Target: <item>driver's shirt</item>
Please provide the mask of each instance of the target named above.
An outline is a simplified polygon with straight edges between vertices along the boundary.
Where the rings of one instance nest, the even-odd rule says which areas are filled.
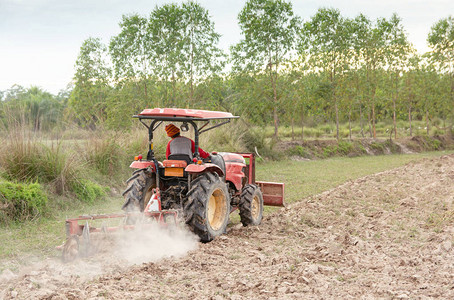
[[[169,141],[166,151],[166,158],[167,158],[172,154],[181,154],[188,155],[192,161],[193,155],[195,151],[195,145],[194,141],[186,137],[180,136]],[[199,153],[201,158],[205,158],[209,157],[209,154],[199,147]]]

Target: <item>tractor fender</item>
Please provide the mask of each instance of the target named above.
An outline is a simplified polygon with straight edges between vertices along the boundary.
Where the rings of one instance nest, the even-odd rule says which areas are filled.
[[[197,174],[211,172],[216,172],[220,177],[224,176],[224,173],[220,167],[214,164],[210,163],[207,163],[199,165],[197,164],[192,164],[188,165],[185,169],[185,171],[191,174]]]
[[[153,161],[133,161],[130,166],[130,168],[141,169],[145,169],[149,167],[150,167],[152,172],[155,172],[155,165]]]

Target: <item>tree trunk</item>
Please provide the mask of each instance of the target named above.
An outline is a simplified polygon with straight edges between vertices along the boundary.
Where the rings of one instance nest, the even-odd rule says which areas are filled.
[[[279,121],[277,109],[278,104],[277,97],[277,89],[276,85],[277,77],[277,69],[276,72],[276,78],[274,78],[274,76],[272,73],[272,69],[270,69],[271,74],[271,80],[273,91],[273,110],[274,130],[274,137],[277,141],[278,137],[278,131]]]
[[[274,138],[277,139],[278,139],[278,130],[279,122],[278,117],[276,103],[273,109],[274,128]]]
[[[371,111],[368,115],[368,121],[369,133],[371,138],[373,137],[372,124]]]
[[[373,94],[372,98],[373,96],[372,107],[372,124],[373,136],[374,140],[376,138],[376,134],[375,119],[375,90]]]
[[[408,86],[409,90],[408,106],[409,106],[408,116],[409,118],[409,132],[410,138],[412,135],[412,103],[413,99],[412,90],[412,85],[410,80],[408,79],[407,78],[406,85]]]
[[[363,118],[362,107],[361,103],[360,105],[360,129],[362,137],[363,139],[364,137]]]
[[[172,97],[171,101],[172,105],[175,105],[176,103],[176,77],[174,73],[172,71]]]
[[[412,135],[412,108],[410,104],[409,106],[409,133],[411,137]]]
[[[352,133],[351,118],[351,110],[349,113],[349,138],[351,142],[352,140]]]
[[[304,141],[304,113],[302,113],[301,116],[301,125],[302,129],[301,136],[301,140]]]
[[[451,77],[451,97],[453,113],[454,113],[454,70],[452,70]],[[449,133],[451,134],[452,130],[453,129],[449,129]],[[452,128],[452,124],[451,122],[451,126]]]
[[[294,132],[294,118],[292,115],[291,120],[291,131],[292,141],[296,140],[295,139]]]
[[[430,130],[429,113],[427,109],[426,112],[426,124],[427,136],[429,136]]]
[[[396,115],[396,103],[398,95],[398,75],[396,70],[396,76],[395,80],[396,87],[395,92],[393,96],[393,124],[395,139],[397,139],[397,132]]]
[[[190,96],[188,102],[187,108],[191,107],[190,106],[190,103],[193,103],[193,96],[194,92],[193,87],[193,59],[194,54],[192,49],[191,54],[191,58],[190,75]]]
[[[376,136],[376,132],[375,121],[375,107],[373,104],[372,109],[372,119],[371,117],[372,121],[372,136],[375,140]]]
[[[337,101],[335,101],[335,105],[336,121],[336,138],[338,142],[339,140],[339,115]]]

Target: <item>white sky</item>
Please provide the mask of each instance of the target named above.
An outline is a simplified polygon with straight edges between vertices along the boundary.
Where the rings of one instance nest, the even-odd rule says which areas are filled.
[[[126,1],[114,0],[0,0],[0,90],[5,90],[16,84],[28,87],[35,85],[53,93],[65,88],[72,79],[74,72],[74,64],[83,40],[89,37],[99,37],[107,44],[112,36],[119,33],[119,23],[123,14],[136,13],[148,16],[155,6],[176,1],[156,0],[130,0]],[[431,26],[440,19],[454,14],[454,0],[348,0],[312,0],[308,1],[298,0],[291,0],[295,13],[306,21],[321,7],[329,7],[338,8],[344,17],[354,17],[361,12],[373,20],[379,17],[389,18],[394,11],[401,17],[410,40],[421,53],[427,51],[426,39]],[[221,34],[220,47],[226,50],[241,39],[240,32],[237,22],[237,16],[246,1],[234,0],[198,0],[200,4],[209,10],[216,27],[216,31]]]

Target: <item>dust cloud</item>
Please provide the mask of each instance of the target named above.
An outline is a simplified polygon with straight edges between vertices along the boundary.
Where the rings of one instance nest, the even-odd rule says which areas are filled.
[[[181,225],[165,228],[157,224],[138,224],[134,230],[123,230],[113,233],[106,233],[90,234],[90,254],[84,255],[83,249],[87,249],[87,245],[83,245],[83,239],[80,245],[81,255],[72,262],[64,263],[60,257],[50,257],[43,260],[33,259],[34,263],[25,263],[13,271],[6,269],[0,272],[0,299],[16,297],[8,291],[14,290],[17,282],[25,282],[44,294],[61,284],[69,282],[82,282],[105,274],[123,272],[133,265],[151,262],[156,262],[167,257],[183,257],[190,251],[198,249],[198,237]]]
[[[198,239],[195,235],[185,228],[176,226],[172,228],[163,228],[156,224],[147,224],[148,226],[128,231],[124,231],[116,237],[115,245],[116,249],[114,255],[123,260],[131,264],[138,264],[148,262],[155,262],[163,258],[170,257],[181,257],[190,251],[197,249]]]

